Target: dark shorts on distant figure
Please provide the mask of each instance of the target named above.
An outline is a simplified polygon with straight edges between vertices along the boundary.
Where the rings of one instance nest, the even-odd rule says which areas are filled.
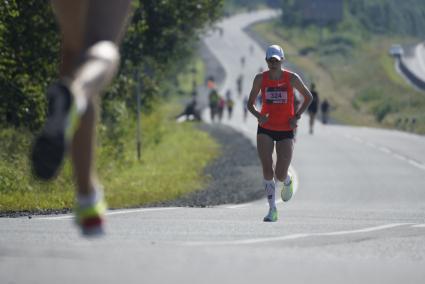
[[[287,131],[277,131],[266,129],[260,126],[258,126],[257,132],[257,136],[259,134],[264,134],[268,136],[273,140],[277,142],[282,140],[285,139],[293,139],[294,137],[294,132],[293,130]]]

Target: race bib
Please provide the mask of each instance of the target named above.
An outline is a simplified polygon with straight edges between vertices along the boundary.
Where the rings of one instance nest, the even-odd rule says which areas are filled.
[[[265,100],[267,104],[286,104],[288,101],[288,97],[287,90],[285,86],[282,86],[278,87],[267,87],[265,90]]]

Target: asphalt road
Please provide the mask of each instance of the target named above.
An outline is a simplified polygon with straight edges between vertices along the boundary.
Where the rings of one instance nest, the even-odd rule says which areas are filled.
[[[402,60],[403,60],[405,64],[414,75],[423,81],[425,81],[425,42],[422,42],[412,47],[411,47],[409,52],[402,56]]]
[[[404,54],[399,58],[397,58],[395,66],[397,71],[403,76],[405,80],[411,84],[416,89],[421,91],[425,91],[425,41],[412,46],[406,46],[404,49]]]
[[[299,128],[291,171],[296,174],[298,193],[290,203],[278,203],[280,218],[277,223],[263,223],[262,218],[268,209],[265,200],[239,205],[230,204],[208,208],[149,208],[108,212],[108,235],[102,239],[89,240],[82,238],[72,225],[72,215],[26,218],[0,218],[0,283],[244,283],[255,283],[269,281],[286,281],[293,283],[423,283],[425,256],[425,137],[389,130],[317,124],[314,135],[308,135],[305,118]],[[236,77],[244,75],[244,93],[248,93],[254,75],[264,64],[264,52],[241,29],[253,22],[273,16],[271,11],[234,16],[219,24],[225,29],[222,38],[217,31],[204,39],[227,73],[221,90],[232,89],[234,95]],[[251,117],[244,123],[242,119],[242,105],[240,99],[236,104],[234,118],[223,122],[235,128],[255,143],[255,120]],[[246,57],[245,67],[241,67],[241,55]],[[248,52],[251,44],[255,53]]]

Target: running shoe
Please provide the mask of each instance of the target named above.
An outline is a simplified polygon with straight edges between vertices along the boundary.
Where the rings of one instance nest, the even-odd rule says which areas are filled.
[[[93,204],[88,206],[81,206],[77,205],[75,212],[75,219],[76,223],[81,229],[83,235],[88,236],[99,236],[104,234],[104,217],[107,207],[106,203],[103,198]]]
[[[276,222],[278,220],[278,216],[277,209],[276,207],[272,207],[271,209],[270,207],[268,214],[264,217],[263,221],[266,222]]]
[[[286,184],[282,183],[283,184],[282,188],[281,193],[281,197],[284,202],[286,202],[290,200],[292,198],[293,194],[293,179],[291,175],[290,178],[290,184],[288,185],[284,185]]]
[[[44,126],[41,132],[36,138],[33,145],[31,156],[33,173],[39,178],[44,180],[48,180],[56,176],[65,156],[72,137],[75,132],[79,122],[79,118],[73,96],[65,82],[59,81],[50,86],[47,92],[48,106],[48,115]]]

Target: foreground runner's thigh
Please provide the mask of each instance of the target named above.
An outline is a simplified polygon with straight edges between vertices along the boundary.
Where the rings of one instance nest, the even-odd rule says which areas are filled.
[[[89,3],[88,12],[86,20],[87,28],[85,41],[88,47],[94,43],[101,40],[109,40],[118,43],[121,39],[124,33],[123,32],[126,21],[130,18],[129,12],[131,0],[123,0],[119,1],[115,0],[90,0]]]

